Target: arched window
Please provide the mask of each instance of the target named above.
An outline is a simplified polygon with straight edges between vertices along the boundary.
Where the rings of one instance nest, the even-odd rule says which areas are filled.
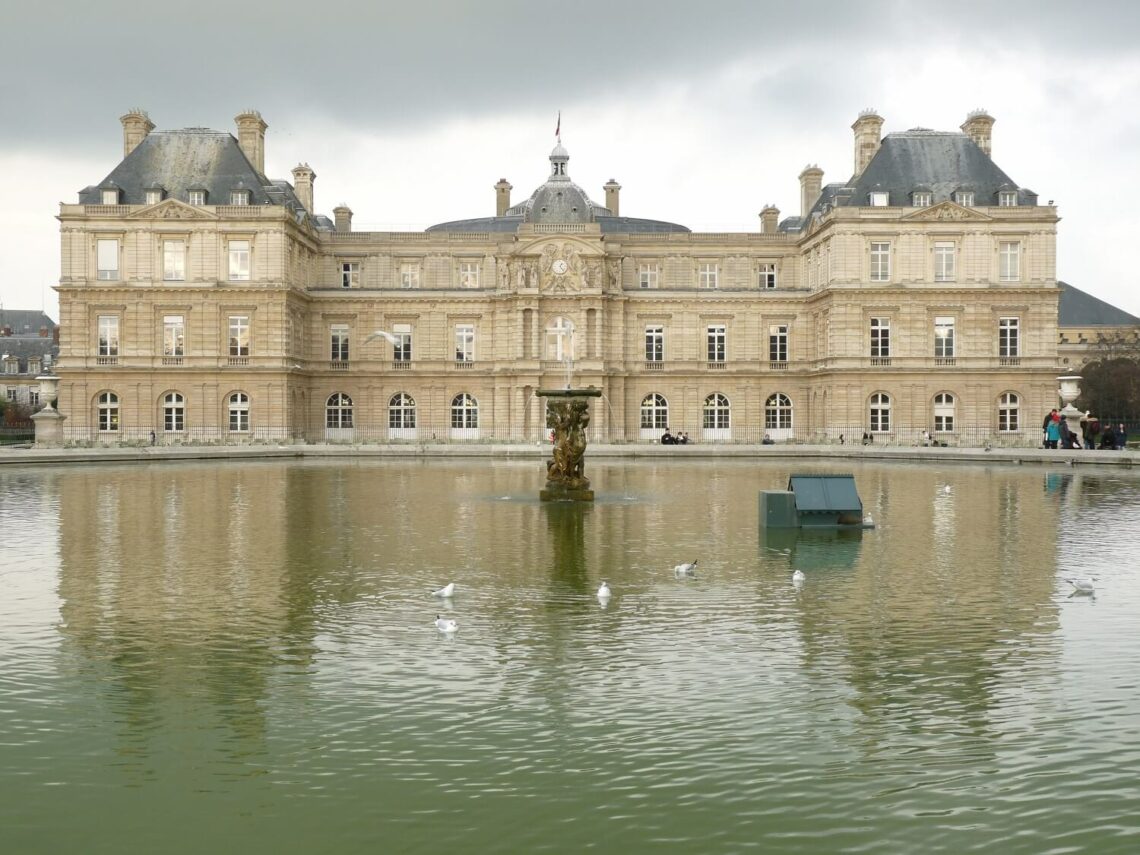
[[[869,427],[871,432],[889,432],[891,428],[890,417],[891,402],[889,395],[882,393],[875,393],[870,397],[869,410]]]
[[[1016,393],[1006,392],[999,397],[998,408],[998,432],[1015,432],[1019,430],[1019,397]]]
[[[395,395],[390,399],[388,407],[388,418],[389,428],[400,430],[416,428],[416,405],[414,399],[408,394],[402,392]]]
[[[653,393],[646,396],[641,403],[640,414],[640,423],[641,429],[651,431],[655,434],[669,426],[668,411],[668,403],[662,395]]]
[[[955,413],[955,399],[952,394],[943,392],[935,395],[933,401],[933,426],[934,432],[950,433],[954,431]]]
[[[179,392],[170,392],[163,398],[163,426],[165,432],[181,432],[185,430],[185,399]]]
[[[99,395],[97,399],[98,431],[119,431],[119,399],[116,393],[108,391]]]
[[[233,392],[228,399],[228,409],[229,431],[234,432],[248,432],[250,428],[250,401],[249,396],[242,392]]]
[[[451,429],[471,430],[479,428],[479,420],[478,403],[472,396],[466,393],[461,393],[451,400]]]
[[[780,392],[769,397],[765,404],[765,430],[786,430],[792,428],[792,404],[790,398]]]
[[[728,430],[730,426],[730,407],[728,398],[720,393],[714,393],[705,399],[703,410],[703,429],[708,430]]]
[[[331,395],[326,401],[326,428],[340,429],[353,427],[353,401],[347,394],[337,392]]]

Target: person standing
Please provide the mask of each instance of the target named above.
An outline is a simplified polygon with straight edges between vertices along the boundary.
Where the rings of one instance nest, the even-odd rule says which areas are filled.
[[[1061,437],[1061,422],[1058,412],[1054,410],[1045,427],[1045,447],[1049,449],[1057,449],[1059,441]]]
[[[1058,410],[1055,408],[1045,415],[1042,425],[1043,437],[1043,448],[1050,448],[1049,442],[1048,431],[1049,425],[1054,421],[1054,417],[1058,415]],[[1051,446],[1055,448],[1057,446]]]
[[[1116,450],[1126,450],[1127,444],[1127,432],[1123,423],[1119,423],[1116,429],[1114,438]]]

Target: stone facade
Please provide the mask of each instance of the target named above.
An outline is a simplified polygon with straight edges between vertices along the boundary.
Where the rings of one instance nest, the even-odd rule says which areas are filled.
[[[334,220],[312,213],[316,173],[307,163],[292,170],[296,186],[264,177],[265,124],[255,112],[238,116],[238,136],[197,129],[153,133],[143,112],[124,116],[124,160],[103,183],[81,190],[79,204],[62,204],[60,403],[69,440],[130,441],[157,435],[159,441],[324,441],[541,440],[545,431],[539,387],[592,386],[602,389],[591,423],[591,441],[648,440],[671,428],[706,442],[854,439],[867,431],[878,441],[910,443],[925,429],[951,444],[1036,444],[1040,414],[1056,404],[1058,292],[1055,269],[1056,210],[1010,182],[989,160],[990,126],[972,113],[971,134],[914,130],[878,139],[882,120],[866,111],[855,124],[856,172],[845,183],[824,185],[818,166],[800,173],[803,211],[783,220],[767,205],[755,233],[694,233],[679,225],[618,215],[619,183],[608,180],[603,208],[568,179],[568,155],[560,143],[551,155],[552,176],[528,201],[511,207],[507,180],[494,184],[493,217],[448,222],[417,233],[353,232],[350,208],[336,208]]]

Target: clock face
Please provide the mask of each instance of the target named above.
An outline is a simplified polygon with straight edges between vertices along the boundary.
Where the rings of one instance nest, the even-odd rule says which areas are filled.
[[[558,275],[562,275],[566,273],[568,266],[566,260],[558,259],[553,262],[552,267],[553,272]]]

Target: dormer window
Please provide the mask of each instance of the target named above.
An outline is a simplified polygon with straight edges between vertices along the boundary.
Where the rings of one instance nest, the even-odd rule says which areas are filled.
[[[998,195],[998,205],[1001,207],[1010,207],[1017,206],[1017,192],[1014,190],[1001,190]]]
[[[965,207],[973,207],[975,203],[975,195],[973,191],[957,191],[955,194],[955,202],[959,205]]]
[[[886,191],[872,191],[869,195],[869,202],[870,206],[879,207],[885,207],[889,205],[889,193]]]
[[[247,206],[250,202],[250,190],[233,190],[230,195],[230,204],[234,206]]]
[[[145,200],[147,205],[153,205],[157,204],[163,200],[164,192],[162,188],[158,187],[147,188],[145,192]]]
[[[119,190],[116,188],[106,188],[101,191],[102,204],[107,205],[119,205]]]
[[[206,190],[202,189],[192,189],[188,191],[188,196],[187,200],[190,205],[201,206],[206,204]]]
[[[932,192],[928,191],[914,191],[912,195],[912,207],[929,207],[932,203]]]

